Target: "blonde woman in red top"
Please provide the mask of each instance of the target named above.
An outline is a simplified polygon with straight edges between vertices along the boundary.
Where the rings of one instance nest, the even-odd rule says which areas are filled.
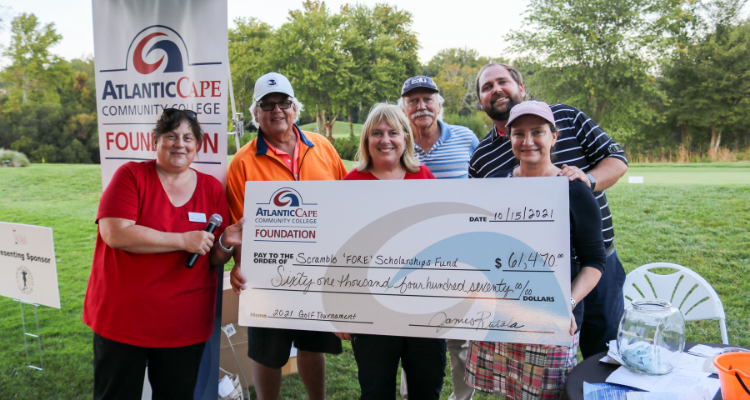
[[[442,339],[403,337],[379,335],[336,333],[341,339],[351,340],[358,369],[358,378],[361,389],[361,399],[395,399],[397,368],[400,361],[408,377],[407,382],[410,399],[439,399],[446,365],[446,342]],[[371,110],[363,127],[360,143],[356,168],[345,176],[343,180],[389,180],[412,179],[435,179],[432,173],[414,157],[414,143],[409,121],[398,106],[386,104],[376,104]]]

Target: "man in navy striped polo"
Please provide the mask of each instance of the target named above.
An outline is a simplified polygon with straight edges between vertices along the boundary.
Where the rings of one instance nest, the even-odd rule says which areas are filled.
[[[625,278],[625,273],[615,250],[612,217],[604,190],[614,185],[627,169],[627,160],[623,150],[593,121],[585,114],[576,108],[562,104],[550,105],[559,134],[553,153],[553,163],[562,169],[560,175],[580,180],[590,186],[599,203],[603,219],[603,235],[607,252],[606,269],[595,289],[585,298],[584,319],[581,329],[580,348],[585,358],[608,349],[606,345],[610,340],[616,339],[619,320],[624,307],[622,290]],[[523,101],[525,94],[521,72],[508,64],[490,63],[481,68],[475,81],[480,106],[494,122],[494,127],[478,146],[470,161],[469,174],[471,178],[483,178],[497,175],[499,171],[511,169],[517,164],[507,137],[506,123],[512,107]]]
[[[437,179],[453,179],[468,178],[468,167],[471,156],[479,143],[477,136],[467,127],[448,124],[442,121],[444,100],[432,78],[424,76],[415,76],[406,80],[402,88],[402,93],[398,103],[409,119],[415,142],[415,152],[421,163],[425,165]],[[447,345],[450,355],[454,391],[449,400],[471,400],[474,390],[463,381],[464,369],[469,343],[465,340],[447,339]],[[402,384],[402,395],[405,389]]]

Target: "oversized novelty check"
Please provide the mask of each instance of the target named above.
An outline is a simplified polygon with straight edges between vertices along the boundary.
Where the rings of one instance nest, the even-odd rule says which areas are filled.
[[[570,268],[568,183],[566,177],[465,180],[336,181],[297,182],[247,182],[241,269],[248,283],[240,298],[239,325],[248,326],[375,334],[562,345],[570,344]]]

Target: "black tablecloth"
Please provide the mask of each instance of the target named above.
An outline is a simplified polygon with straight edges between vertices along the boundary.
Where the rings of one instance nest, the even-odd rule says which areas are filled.
[[[605,356],[607,352],[602,352],[586,359],[573,369],[568,376],[561,397],[562,400],[583,400],[583,382],[594,383],[604,383],[610,374],[620,367],[617,365],[599,362],[599,360]],[[708,346],[715,347],[730,347],[726,345],[711,343],[701,343]],[[686,342],[685,347],[685,351],[700,343]],[[720,389],[713,400],[723,400]]]

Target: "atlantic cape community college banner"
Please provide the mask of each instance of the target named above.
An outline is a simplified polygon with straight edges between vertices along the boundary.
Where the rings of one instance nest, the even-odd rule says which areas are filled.
[[[509,179],[310,182],[246,182],[245,225],[243,232],[242,271],[248,283],[240,298],[239,325],[389,335],[564,345],[570,344],[570,266],[568,185],[566,177]]]
[[[228,29],[226,0],[178,0],[122,1],[94,0],[93,5],[96,81],[99,137],[103,186],[106,187],[117,168],[128,161],[141,161],[155,158],[152,142],[152,130],[163,109],[168,108],[190,109],[196,112],[204,132],[204,143],[191,166],[202,172],[211,174],[225,184],[227,156],[226,142],[227,122],[226,98],[227,90]]]

